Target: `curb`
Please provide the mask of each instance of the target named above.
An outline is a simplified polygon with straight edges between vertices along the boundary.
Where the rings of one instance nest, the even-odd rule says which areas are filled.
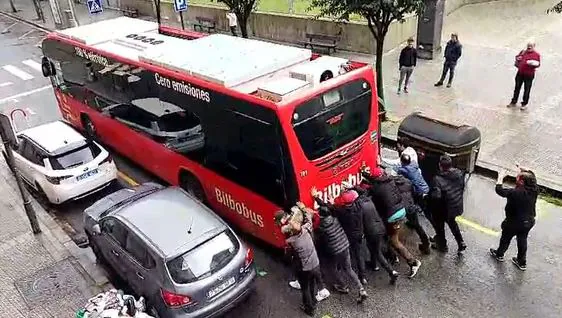
[[[4,11],[0,11],[0,15],[1,14],[10,18],[16,20],[34,27],[40,29],[45,32],[49,33],[54,31],[54,29],[52,29],[38,23],[27,20],[12,13],[8,13]]]
[[[497,178],[499,171],[503,169],[507,169],[507,174],[506,179],[510,182],[515,182],[515,178],[518,172],[495,164],[484,161],[479,159],[475,166],[475,173],[490,178]],[[541,193],[549,195],[558,198],[562,198],[562,184],[554,180],[546,178],[540,175],[537,175],[537,180]],[[381,134],[381,144],[392,149],[396,149],[396,139],[392,137],[386,136]]]

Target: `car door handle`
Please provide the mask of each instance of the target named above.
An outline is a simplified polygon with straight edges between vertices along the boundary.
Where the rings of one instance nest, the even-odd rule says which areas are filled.
[[[144,280],[144,276],[139,272],[136,272],[137,277],[142,280]]]
[[[115,256],[119,256],[119,253],[114,250],[111,250],[111,251]]]

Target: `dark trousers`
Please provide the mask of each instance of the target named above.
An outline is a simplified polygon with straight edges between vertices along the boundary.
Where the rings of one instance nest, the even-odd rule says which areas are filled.
[[[350,247],[349,247],[351,259],[353,263],[356,272],[359,277],[360,280],[366,278],[365,273],[365,264],[362,253],[362,246],[363,240],[349,240],[350,242]]]
[[[233,36],[237,36],[236,27],[237,26],[230,26],[230,30]]]
[[[427,220],[428,220],[434,229],[435,231],[435,227],[433,219],[431,212],[431,209],[428,204],[427,195],[425,196],[421,194],[414,194],[413,198],[416,205],[421,208],[422,211]]]
[[[388,262],[383,253],[383,248],[386,243],[385,239],[384,234],[380,235],[372,235],[367,236],[367,244],[369,249],[371,260],[372,267],[374,268],[377,266],[377,262],[380,263],[383,268],[391,275],[393,271],[393,269]]]
[[[308,313],[312,313],[315,311],[317,302],[316,297],[318,287],[321,281],[321,274],[320,267],[319,266],[309,271],[300,271],[298,274],[298,280],[301,286],[302,302],[303,300],[304,310]]]
[[[503,256],[507,250],[513,237],[516,236],[517,242],[518,253],[517,254],[517,259],[520,265],[526,265],[526,261],[527,243],[528,235],[531,229],[535,224],[534,220],[530,221],[526,221],[525,223],[517,225],[513,225],[506,221],[502,222],[502,232],[498,249],[497,250],[497,256]]]
[[[340,253],[333,256],[328,264],[329,264],[329,272],[333,279],[336,285],[342,287],[346,286],[345,280],[342,276],[342,273],[346,275],[347,277],[359,291],[363,287],[358,276],[352,268],[351,261],[350,253],[349,249],[347,249]]]
[[[515,80],[515,86],[512,99],[510,104],[515,104],[518,102],[520,91],[522,86],[524,86],[524,91],[523,96],[522,105],[527,105],[529,101],[530,94],[532,83],[534,79],[534,75],[528,76],[529,75],[524,75],[517,73]]]
[[[406,216],[409,224],[415,231],[419,237],[422,245],[427,246],[429,246],[429,239],[425,231],[421,225],[419,221],[419,216],[418,214],[421,209],[419,206],[415,205],[414,206],[408,207]]]
[[[459,227],[457,221],[456,223],[455,217],[447,217],[445,212],[440,212],[433,215],[434,220],[435,224],[436,238],[436,244],[441,248],[447,248],[447,242],[445,234],[445,224],[447,224],[459,246],[464,243],[464,241]]]
[[[449,74],[449,78],[448,83],[451,84],[453,80],[455,72],[456,62],[445,61],[443,67],[441,78],[440,77],[439,83],[443,83],[447,75],[448,72]]]

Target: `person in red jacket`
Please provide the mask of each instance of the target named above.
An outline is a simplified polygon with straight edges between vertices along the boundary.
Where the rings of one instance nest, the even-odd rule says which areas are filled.
[[[511,102],[507,107],[514,107],[518,101],[521,88],[523,85],[524,87],[523,99],[521,105],[521,110],[525,110],[529,101],[531,87],[535,76],[535,71],[540,65],[540,54],[535,49],[535,44],[532,40],[527,45],[527,49],[520,52],[515,59],[515,65],[518,70],[515,79],[515,88]]]

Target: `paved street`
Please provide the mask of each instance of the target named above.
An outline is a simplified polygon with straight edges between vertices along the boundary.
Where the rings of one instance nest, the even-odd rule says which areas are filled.
[[[452,252],[446,255],[437,254],[421,257],[423,264],[418,275],[413,281],[401,276],[396,286],[388,285],[387,277],[381,273],[371,273],[369,277],[369,301],[358,307],[351,296],[334,295],[319,306],[317,317],[440,317],[559,317],[562,310],[562,265],[562,209],[541,200],[538,205],[538,221],[530,236],[528,272],[521,273],[509,262],[497,264],[487,254],[487,249],[497,244],[504,203],[493,191],[494,181],[474,175],[470,180],[466,196],[466,212],[461,226],[469,247],[464,257],[457,257],[451,244]],[[60,117],[52,91],[44,88],[49,83],[29,61],[40,62],[41,54],[35,38],[21,36],[30,31],[28,35],[40,37],[40,33],[22,24],[12,25],[14,21],[0,16],[0,30],[11,26],[10,31],[0,35],[0,47],[9,49],[0,50],[0,83],[12,83],[0,87],[0,110],[7,111],[19,107],[28,110],[30,126],[54,120]],[[64,308],[61,299],[49,305],[60,310],[44,312],[23,302],[20,294],[34,277],[31,273],[38,270],[39,276],[49,274],[39,270],[56,264],[55,270],[73,274],[73,268],[59,258],[42,257],[35,242],[8,251],[19,259],[6,258],[4,244],[0,250],[0,296],[8,301],[0,304],[0,317],[72,317],[66,314],[83,299],[77,296]],[[282,263],[276,252],[249,239],[256,248],[256,264],[266,275],[257,279],[257,291],[246,303],[229,313],[226,317],[303,317],[298,308],[300,293],[289,288],[287,281],[291,276],[289,268]],[[75,239],[80,238],[82,210],[104,193],[77,202],[49,210]],[[434,88],[430,85],[439,67],[438,61],[418,66],[413,89],[418,91],[409,96],[393,97],[392,100],[405,101],[403,105],[393,102],[396,112],[402,107],[408,107],[416,96],[426,98]],[[465,59],[459,67],[457,86],[449,92],[442,88],[442,100],[452,99],[451,92],[460,92],[458,96],[469,96],[467,79],[482,74],[467,70],[469,61],[477,60],[468,53],[472,50],[487,51],[477,46],[477,39],[467,37],[465,43],[465,48]],[[117,155],[117,165],[122,174],[121,186],[128,186],[155,179],[150,175]],[[25,232],[25,219],[16,222],[4,213],[9,209],[3,207],[0,244],[9,236]],[[531,108],[528,114],[510,114],[503,108],[503,93],[497,93],[497,111],[502,115],[527,124],[530,119],[539,120]],[[84,298],[87,293],[79,286],[72,286],[65,295],[75,295],[77,289]],[[475,117],[478,112],[472,102],[462,106]],[[407,235],[407,244],[415,252],[415,237]],[[27,267],[28,275],[23,275],[16,267]],[[534,100],[540,100],[538,79]],[[557,84],[541,80],[541,85],[552,87]],[[506,256],[515,256],[515,243]],[[402,273],[408,272],[402,261],[399,268]],[[498,51],[491,51],[487,56],[492,60]],[[25,127],[26,122],[19,120],[18,127]],[[21,239],[31,240],[31,235],[27,233]],[[486,106],[481,108],[496,111],[494,107]],[[553,88],[551,94],[561,92]],[[438,106],[443,115],[444,106]],[[28,294],[35,300],[39,296]],[[389,83],[394,79],[387,75]],[[497,114],[496,122],[502,120]],[[481,158],[486,158],[486,149]],[[507,58],[505,64],[512,65]]]

